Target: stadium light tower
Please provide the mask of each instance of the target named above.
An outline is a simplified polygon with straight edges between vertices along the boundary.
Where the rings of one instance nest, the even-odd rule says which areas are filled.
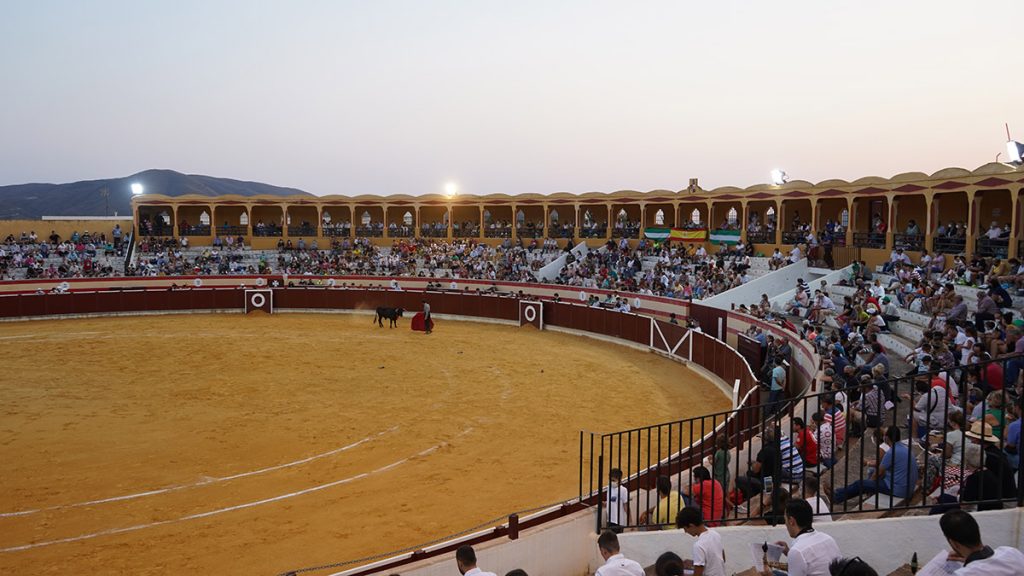
[[[144,193],[144,188],[142,184],[137,182],[135,182],[130,185],[131,191],[133,195],[140,195]]]
[[[445,194],[448,198],[452,198],[456,196],[458,191],[457,183],[451,182],[446,183],[444,188],[445,190]]]
[[[780,186],[788,182],[789,178],[785,171],[779,169],[775,169],[771,171],[771,178],[772,184],[776,186]]]
[[[1008,123],[1005,124],[1007,139],[1006,146],[1008,158],[1008,163],[1016,165],[1021,165],[1024,160],[1024,144],[1013,140],[1010,134]]]

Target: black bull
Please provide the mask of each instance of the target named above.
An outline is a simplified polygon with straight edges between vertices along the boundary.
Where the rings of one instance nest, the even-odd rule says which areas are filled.
[[[385,318],[389,320],[389,327],[393,328],[397,326],[397,319],[403,316],[404,308],[377,307],[374,321],[381,327],[383,327],[383,321]]]

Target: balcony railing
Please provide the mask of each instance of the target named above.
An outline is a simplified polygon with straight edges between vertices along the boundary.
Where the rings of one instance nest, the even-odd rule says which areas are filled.
[[[253,235],[260,237],[282,237],[282,230],[279,226],[269,225],[259,226],[257,225],[253,230]]]
[[[430,227],[428,228],[421,228],[420,236],[424,238],[446,238],[448,234],[448,230],[447,227],[437,228]]]
[[[802,232],[796,232],[784,231],[782,234],[782,244],[787,245],[792,245],[804,243],[806,242],[806,234]]]
[[[884,233],[866,232],[868,233],[855,232],[853,240],[854,246],[862,248],[884,249],[886,245],[886,236]]]
[[[921,251],[924,247],[925,237],[920,234],[911,235],[905,234],[894,234],[894,248],[903,248],[904,250]]]
[[[188,225],[179,227],[179,234],[182,236],[210,236],[211,232],[211,227],[208,225]]]
[[[594,227],[584,227],[580,229],[580,238],[604,238],[607,232],[607,226],[596,226]]]
[[[993,239],[983,236],[975,240],[975,254],[984,257],[991,257],[1003,259],[1007,258],[1008,254],[1009,239]]]
[[[965,252],[966,246],[966,238],[946,237],[937,237],[934,238],[933,245],[933,251],[937,253],[948,254],[959,254]]]
[[[216,228],[217,236],[244,236],[249,234],[248,226],[236,225],[223,225]]]
[[[453,236],[457,238],[480,238],[480,231],[479,226],[459,227],[453,227]]]
[[[413,237],[414,233],[414,229],[410,226],[397,226],[393,228],[389,228],[388,232],[388,236],[392,238],[409,238]]]
[[[762,231],[747,231],[747,242],[750,244],[775,244],[775,231],[760,230]]]
[[[299,225],[297,226],[293,225],[288,227],[288,235],[292,237],[313,236],[317,236],[317,228],[311,225]]]
[[[351,227],[346,225],[344,226],[339,226],[325,225],[322,229],[322,235],[326,237],[346,237],[350,236]]]
[[[517,227],[517,237],[524,238],[539,238],[543,236],[543,228],[527,226],[528,227]]]
[[[356,233],[357,237],[383,237],[383,228],[374,226],[358,226],[356,229]]]
[[[488,226],[485,230],[485,238],[511,238],[511,228],[501,227],[492,228]]]

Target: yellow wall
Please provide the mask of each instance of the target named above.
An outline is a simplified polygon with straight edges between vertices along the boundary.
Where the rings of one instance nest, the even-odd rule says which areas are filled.
[[[53,230],[64,239],[69,239],[74,231],[81,233],[87,232],[106,234],[109,240],[111,232],[116,224],[119,224],[126,237],[132,226],[132,220],[129,216],[122,219],[112,220],[0,220],[0,242],[10,234],[18,238],[22,232],[29,232],[34,230],[40,238],[47,239]]]

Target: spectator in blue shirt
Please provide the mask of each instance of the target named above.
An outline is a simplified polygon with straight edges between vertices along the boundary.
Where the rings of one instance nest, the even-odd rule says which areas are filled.
[[[842,503],[849,498],[865,494],[883,493],[891,495],[899,499],[908,499],[915,489],[918,477],[917,462],[907,445],[900,442],[901,436],[899,428],[891,425],[885,432],[885,439],[891,447],[885,454],[877,470],[867,479],[856,481],[848,486],[835,490],[834,504]],[[865,461],[865,465],[869,467],[870,472],[873,468],[873,462]]]

